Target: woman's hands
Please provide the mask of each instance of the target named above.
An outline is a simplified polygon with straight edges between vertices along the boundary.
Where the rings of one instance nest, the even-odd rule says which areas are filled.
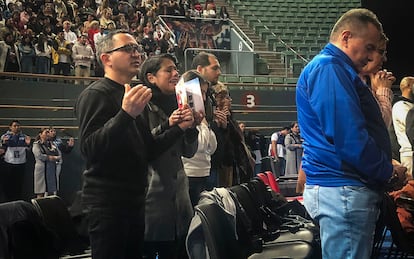
[[[176,124],[182,129],[185,130],[185,129],[194,127],[199,124],[200,124],[204,117],[204,114],[194,111],[186,104],[184,107],[173,111],[169,118],[169,125],[172,126]]]

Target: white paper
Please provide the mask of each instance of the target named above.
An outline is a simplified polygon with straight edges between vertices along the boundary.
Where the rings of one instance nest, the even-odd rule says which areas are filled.
[[[195,78],[189,81],[185,82],[184,81],[182,77],[177,84],[175,88],[176,88],[176,93],[178,105],[179,109],[180,108],[187,104],[195,111],[205,113],[203,97],[202,96],[200,85],[199,78]]]

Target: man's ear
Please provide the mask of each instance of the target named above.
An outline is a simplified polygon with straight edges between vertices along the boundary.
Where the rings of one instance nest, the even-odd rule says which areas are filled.
[[[111,58],[110,57],[111,55],[107,53],[102,53],[99,58],[100,58],[103,66],[104,68],[105,64],[107,64],[111,62]]]
[[[202,71],[203,67],[200,65],[199,64],[196,68],[197,72],[202,73]]]
[[[352,33],[348,30],[343,31],[341,34],[342,40],[344,43],[346,47],[348,43],[348,40],[352,37]]]

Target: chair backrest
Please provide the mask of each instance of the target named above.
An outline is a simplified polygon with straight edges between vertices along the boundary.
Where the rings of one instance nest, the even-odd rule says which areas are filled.
[[[210,258],[221,259],[226,259],[231,258],[238,259],[242,259],[246,258],[241,251],[242,250],[236,238],[234,226],[229,220],[225,211],[216,203],[207,203],[205,204],[200,204],[195,207],[195,211],[200,217],[205,240],[208,250]]]
[[[269,182],[269,180],[267,176],[264,172],[260,172],[262,173],[258,173],[257,176],[258,177],[267,185],[271,184]]]
[[[244,209],[245,213],[250,220],[251,224],[251,234],[253,239],[262,238],[265,242],[276,239],[279,235],[279,228],[281,223],[280,218],[276,215],[268,212],[270,212],[264,201],[265,199],[261,197],[262,195],[258,193],[253,192],[249,189],[248,184],[244,183],[239,185],[230,187],[230,190],[235,194],[238,201]]]
[[[251,231],[253,235],[263,234],[261,233],[265,230],[263,230],[263,226],[264,220],[262,214],[259,209],[257,205],[251,197],[248,188],[243,184],[239,185],[236,185],[229,188],[235,195],[237,199],[237,200],[243,208],[245,213],[249,219],[251,223]]]
[[[37,259],[57,259],[59,256],[59,252],[53,241],[55,236],[46,227],[32,205],[25,201],[19,200],[0,204],[0,258],[5,258],[24,259],[28,258]]]
[[[77,253],[82,252],[87,246],[80,238],[75,225],[71,217],[68,209],[61,198],[58,196],[54,195],[41,198],[32,199],[31,201],[37,211],[43,220],[44,224],[55,233],[60,243],[64,252],[69,253]]]
[[[273,191],[278,192],[276,193],[280,193],[280,189],[276,179],[274,175],[271,171],[266,171],[265,174],[266,175],[268,179],[269,185]]]

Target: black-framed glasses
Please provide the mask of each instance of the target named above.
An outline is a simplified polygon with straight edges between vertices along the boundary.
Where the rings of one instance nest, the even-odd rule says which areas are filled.
[[[105,52],[106,53],[112,53],[118,51],[120,51],[131,54],[136,52],[141,53],[141,46],[140,46],[136,44],[129,44],[119,47],[113,49]]]

